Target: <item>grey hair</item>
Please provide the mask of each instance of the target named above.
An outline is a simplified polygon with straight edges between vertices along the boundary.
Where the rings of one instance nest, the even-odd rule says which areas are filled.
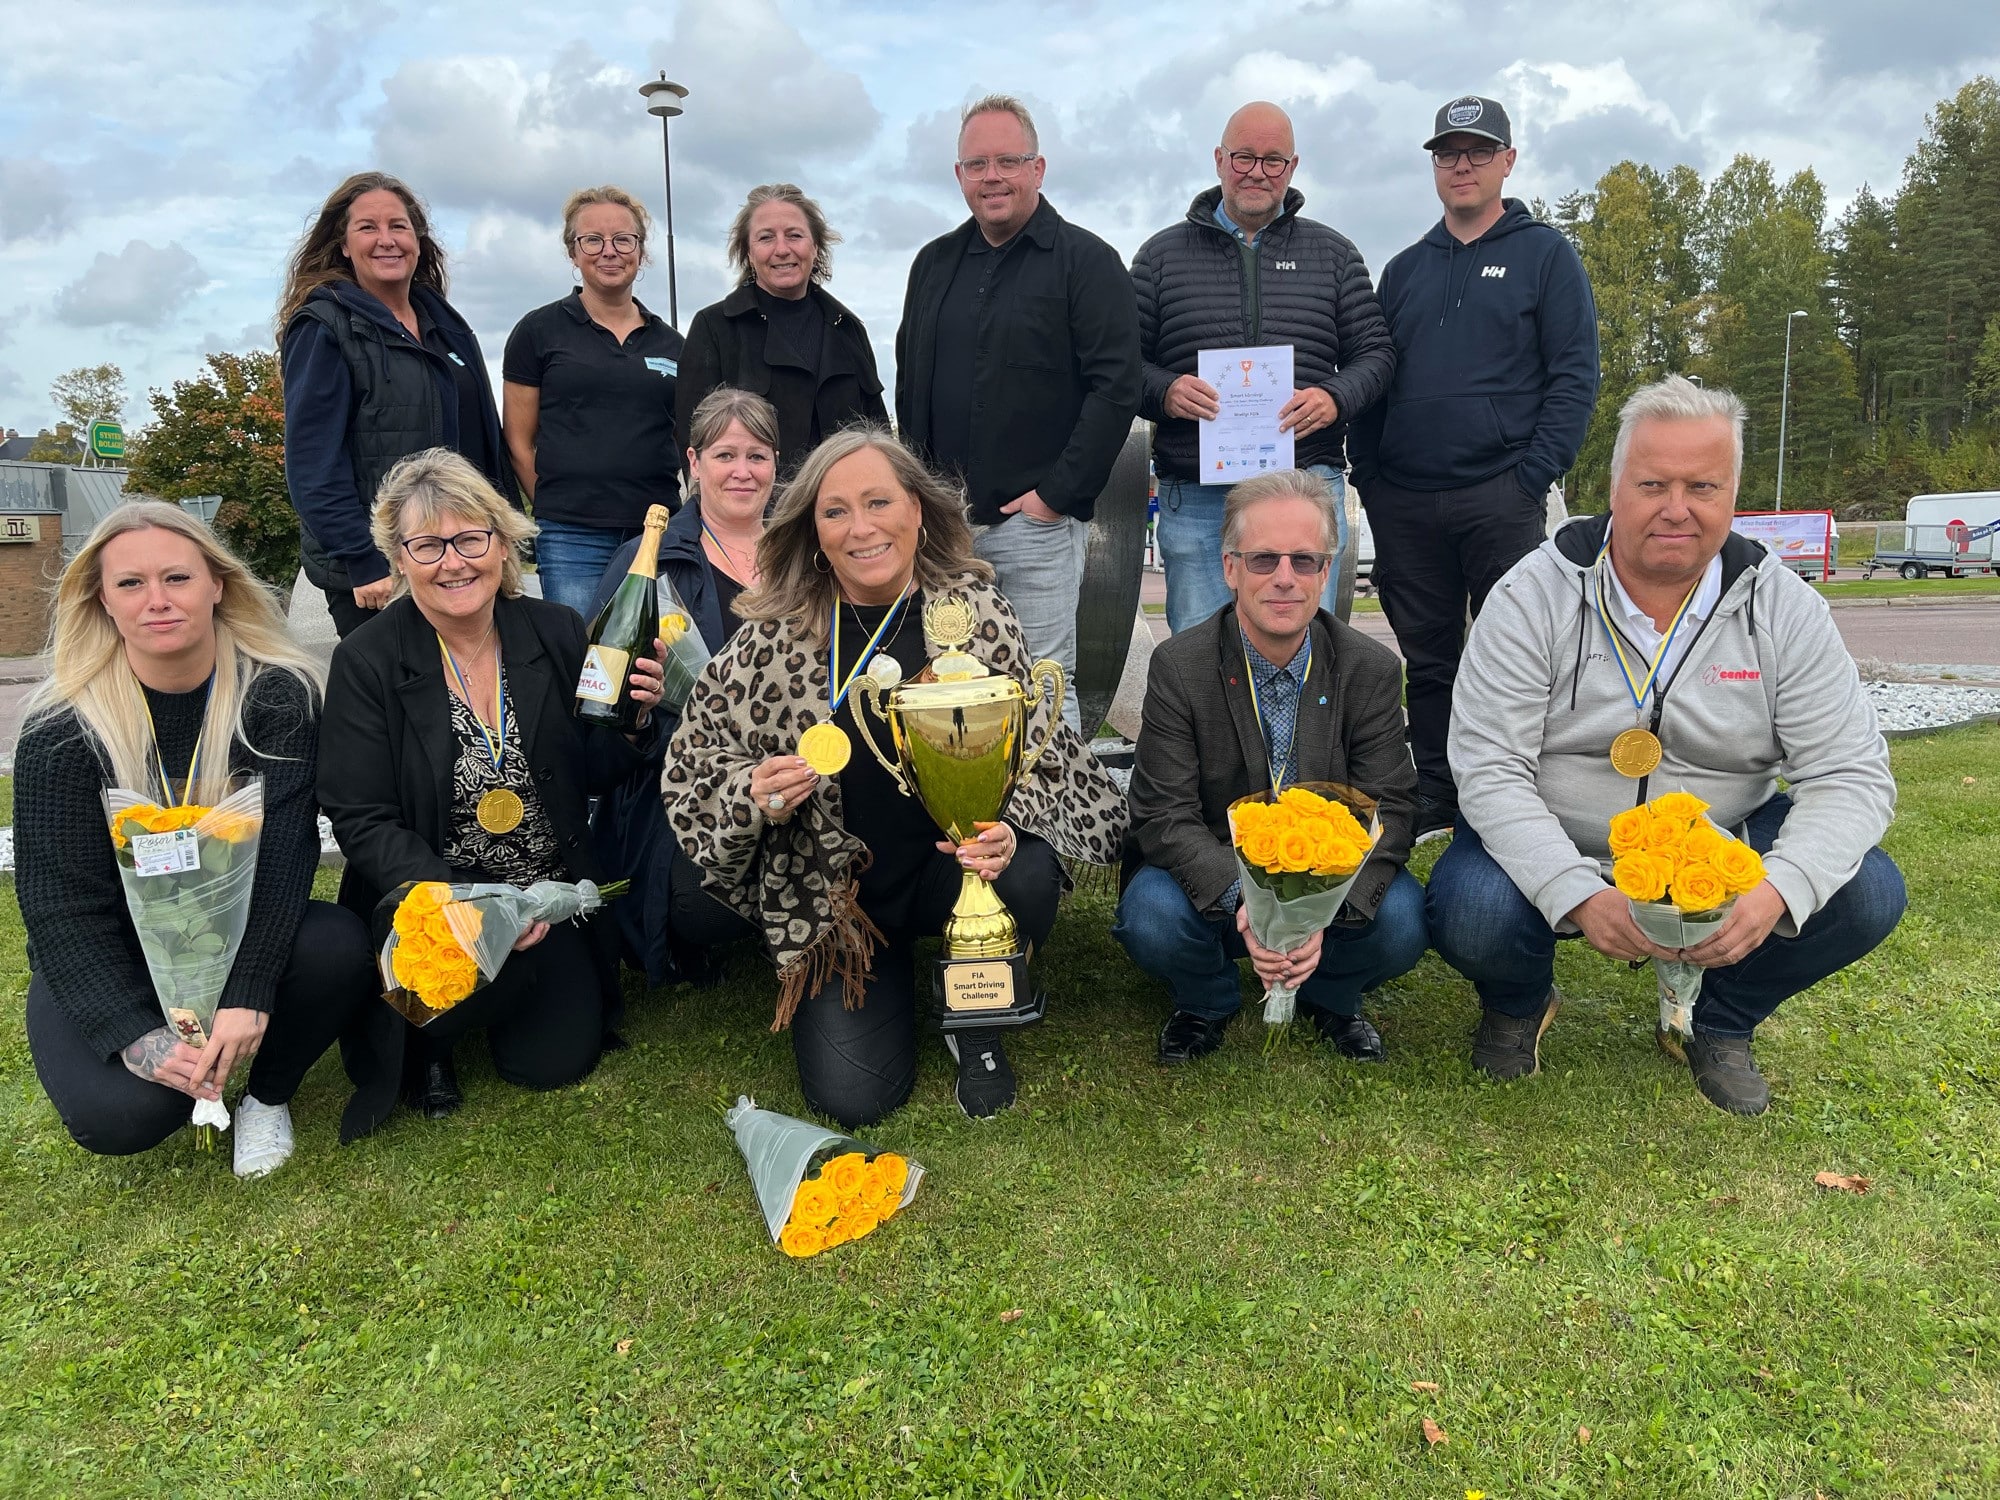
[[[1327,551],[1337,551],[1340,532],[1338,504],[1328,484],[1319,476],[1302,468],[1260,474],[1237,484],[1228,491],[1223,512],[1222,543],[1225,550],[1235,550],[1240,540],[1246,513],[1254,505],[1278,498],[1297,498],[1309,501],[1321,512]]]
[[[1038,134],[1033,119],[1026,105],[1014,96],[992,92],[967,105],[961,115],[960,136],[973,118],[981,114],[1002,112],[1010,114],[1020,123],[1025,133],[1030,153],[1039,154]]]
[[[1733,448],[1732,478],[1741,479],[1743,452],[1743,433],[1747,412],[1744,404],[1731,390],[1700,386],[1678,373],[1635,390],[1620,409],[1619,424],[1610,459],[1610,486],[1615,492],[1627,460],[1632,434],[1640,423],[1651,420],[1681,421],[1724,420],[1730,424]]]

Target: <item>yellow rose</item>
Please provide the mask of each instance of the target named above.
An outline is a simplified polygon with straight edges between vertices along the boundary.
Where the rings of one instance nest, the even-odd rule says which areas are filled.
[[[873,1232],[879,1225],[880,1220],[872,1208],[865,1205],[858,1205],[852,1213],[843,1213],[841,1220],[850,1226],[849,1239],[859,1239]]]
[[[885,1152],[876,1156],[871,1164],[884,1188],[900,1194],[907,1182],[909,1172],[908,1161],[896,1153]]]
[[[685,615],[676,612],[661,615],[659,619],[659,638],[670,649],[688,630],[688,621]]]
[[[816,1228],[794,1223],[785,1226],[780,1235],[779,1245],[786,1255],[796,1258],[805,1258],[818,1254],[827,1247],[826,1237]]]
[[[826,1183],[816,1180],[809,1180],[801,1183],[795,1195],[791,1212],[791,1219],[819,1228],[834,1217],[837,1207],[833,1191]]]
[[[1656,852],[1664,850],[1678,850],[1685,830],[1682,825],[1674,821],[1656,817],[1647,827],[1644,836],[1646,848]]]
[[[1682,912],[1693,913],[1713,910],[1726,899],[1728,892],[1723,879],[1712,866],[1705,864],[1691,864],[1682,867],[1675,875],[1670,887],[1673,904]]]
[[[1327,848],[1319,852],[1319,858],[1313,873],[1345,877],[1357,871],[1369,852],[1364,844],[1335,836]]]
[[[1684,791],[1668,792],[1650,802],[1651,811],[1658,817],[1689,825],[1709,809],[1709,804],[1690,793]]]
[[[1646,836],[1653,820],[1649,808],[1641,805],[1615,815],[1609,823],[1609,849],[1615,855],[1627,854],[1646,847]]]
[[[852,1237],[852,1227],[844,1217],[836,1217],[826,1227],[823,1232],[823,1248],[830,1249],[845,1242]]]
[[[833,1158],[822,1169],[819,1180],[828,1186],[837,1197],[844,1200],[856,1194],[862,1185],[865,1160],[859,1152],[848,1152]]]
[[[885,1221],[893,1217],[901,1207],[901,1191],[884,1189],[875,1201],[873,1207],[879,1219]]]
[[[1246,835],[1269,825],[1271,810],[1268,805],[1252,801],[1243,801],[1234,806],[1231,811],[1235,836],[1239,844]]]
[[[1684,858],[1693,863],[1712,864],[1724,841],[1724,836],[1711,824],[1703,820],[1695,823],[1683,840]]]
[[[1319,814],[1336,805],[1318,794],[1304,787],[1290,787],[1281,793],[1280,802],[1283,806],[1304,814]]]
[[[1642,851],[1622,855],[1614,862],[1613,877],[1616,888],[1629,899],[1641,902],[1656,902],[1666,893],[1672,866],[1659,856]]]
[[[1245,861],[1252,865],[1268,868],[1278,860],[1279,839],[1276,831],[1261,827],[1242,840],[1240,847]]]
[[[1765,872],[1762,859],[1750,845],[1735,839],[1725,839],[1710,862],[1729,891],[1734,894],[1746,892],[1765,880]]]
[[[1310,835],[1301,828],[1294,827],[1280,837],[1280,865],[1285,872],[1303,872],[1311,869],[1313,861],[1313,848]]]

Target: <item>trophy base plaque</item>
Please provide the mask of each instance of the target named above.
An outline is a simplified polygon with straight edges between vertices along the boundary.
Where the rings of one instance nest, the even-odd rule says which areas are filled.
[[[1041,1021],[1046,1007],[1046,993],[1034,986],[1029,975],[1027,954],[1017,953],[1003,956],[963,958],[941,957],[934,963],[934,1008],[944,1031],[1017,1026]]]

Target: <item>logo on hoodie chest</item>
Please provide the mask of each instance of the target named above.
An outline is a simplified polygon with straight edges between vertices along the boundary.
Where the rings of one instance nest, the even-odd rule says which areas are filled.
[[[1485,278],[1504,278],[1507,273],[1507,267],[1503,265],[1486,265],[1481,268],[1481,275]]]

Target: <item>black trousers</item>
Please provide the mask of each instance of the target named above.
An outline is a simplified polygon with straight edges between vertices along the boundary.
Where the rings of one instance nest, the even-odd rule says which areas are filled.
[[[745,939],[760,938],[758,928],[702,886],[702,871],[684,852],[676,847],[673,859],[669,904],[671,933],[676,947],[707,950]]]
[[[379,986],[365,926],[353,913],[330,903],[309,901],[279,983],[266,1032],[248,1073],[247,1091],[265,1104],[289,1103],[306,1074],[364,1005],[380,1005]],[[39,1079],[74,1141],[99,1155],[132,1155],[157,1146],[187,1122],[195,1100],[180,1091],[134,1076],[117,1055],[107,1059],[95,1051],[68,1015],[57,1006],[43,977],[32,978],[26,1002],[26,1027],[31,1054]]]
[[[322,588],[338,638],[343,640],[361,625],[374,618],[381,611],[362,607],[355,603],[352,588],[339,589]]]
[[[533,1090],[550,1090],[575,1083],[595,1069],[601,1053],[607,1003],[600,964],[586,928],[560,922],[533,948],[510,955],[494,980],[414,1035],[408,1055],[417,1062],[446,1055],[454,1041],[475,1029],[485,1029],[496,1073],[510,1084]]]
[[[1361,491],[1375,545],[1374,584],[1405,661],[1408,733],[1421,795],[1455,804],[1456,791],[1447,756],[1452,693],[1469,617],[1476,617],[1492,587],[1515,563],[1539,546],[1545,535],[1546,495],[1526,496],[1510,470],[1474,486],[1434,492],[1405,490],[1379,479]]]
[[[843,986],[836,980],[800,1004],[791,1028],[802,1093],[810,1107],[851,1129],[874,1123],[901,1107],[914,1089],[919,1015],[930,1003],[928,975],[920,985],[913,951],[916,940],[940,933],[958,896],[962,871],[954,855],[939,852],[922,871],[910,927],[885,932],[886,943],[875,955],[875,973],[859,1008],[845,1008]],[[1024,943],[1040,948],[1053,929],[1064,878],[1059,859],[1047,842],[1021,831],[1015,857],[995,884],[998,895],[1016,918]]]

